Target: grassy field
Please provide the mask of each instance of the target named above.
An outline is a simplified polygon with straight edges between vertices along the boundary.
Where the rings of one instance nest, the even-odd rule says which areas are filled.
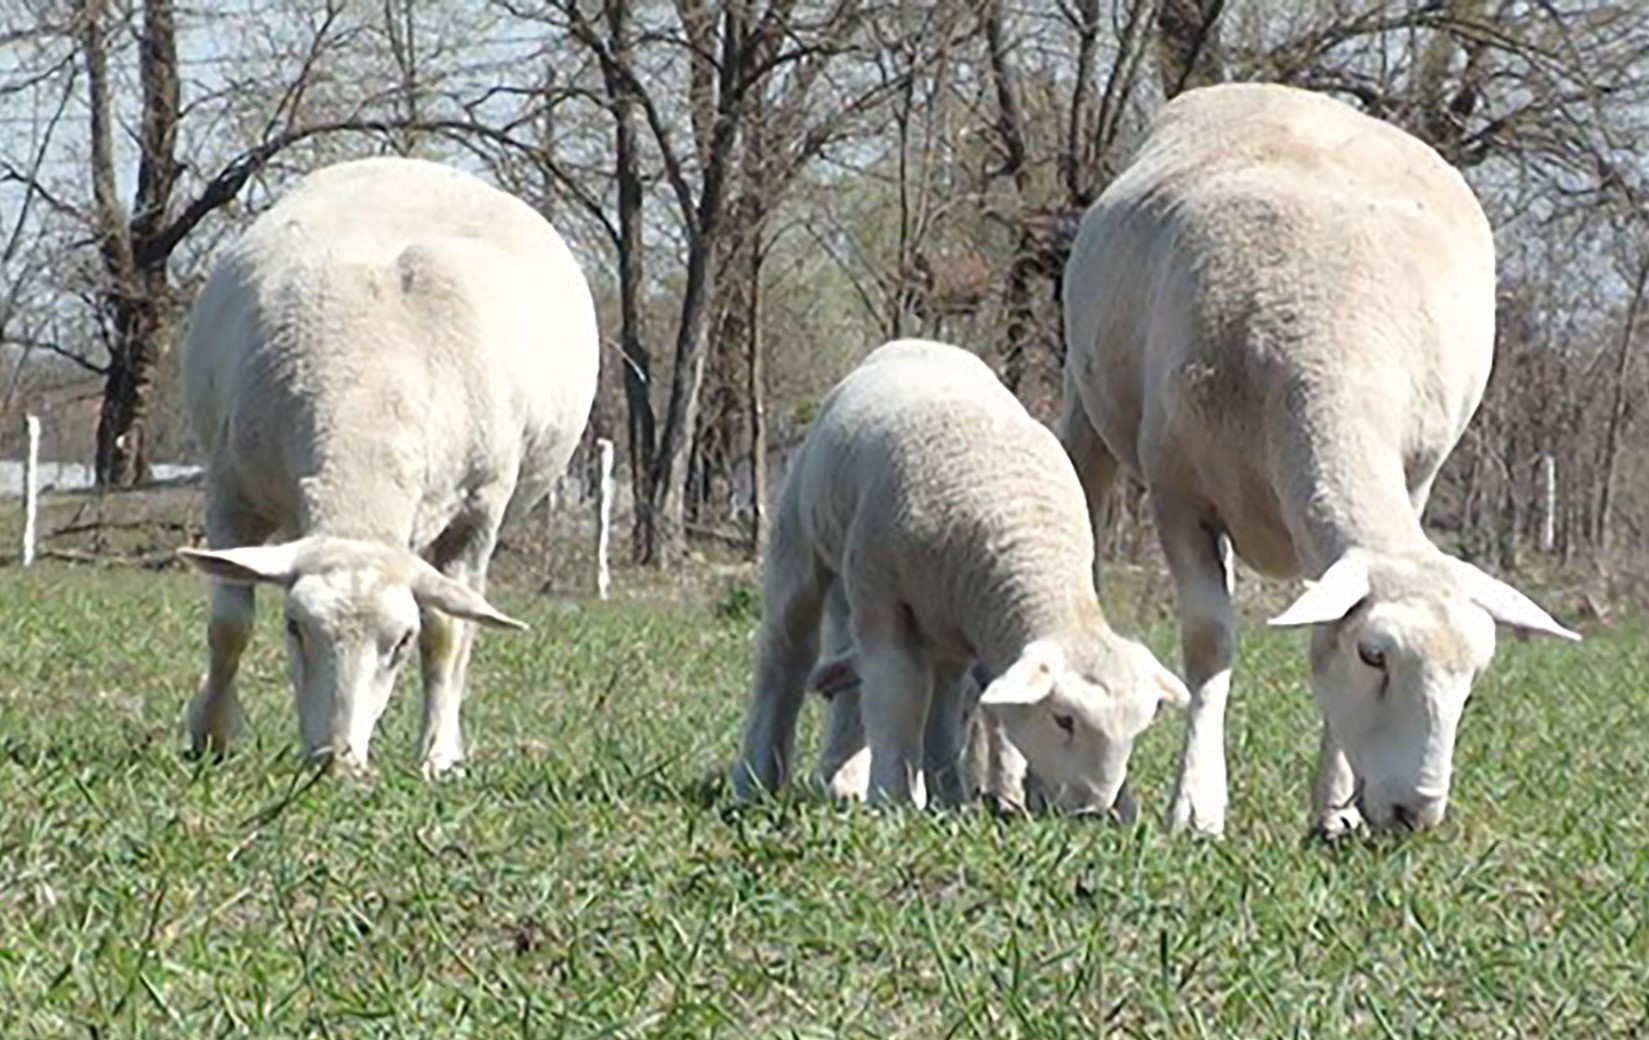
[[[535,626],[529,635],[482,638],[466,718],[473,758],[467,778],[428,787],[411,773],[416,697],[409,677],[379,732],[375,783],[315,782],[294,763],[295,729],[268,598],[244,677],[250,739],[223,763],[192,763],[179,755],[181,710],[199,675],[204,598],[197,580],[179,573],[110,572],[49,562],[27,573],[0,570],[0,1037],[402,1037],[1620,1037],[1649,1035],[1649,636],[1624,625],[1575,647],[1507,641],[1466,713],[1454,812],[1438,833],[1330,848],[1304,840],[1304,807],[1315,740],[1300,640],[1247,627],[1231,724],[1234,790],[1229,839],[1217,844],[1170,839],[1158,826],[1179,720],[1153,729],[1134,762],[1147,822],[1130,829],[1059,820],[1003,821],[981,813],[873,815],[812,802],[734,812],[721,777],[733,752],[747,676],[750,617],[714,606],[722,594],[595,605],[502,590],[499,601]],[[1173,637],[1160,623],[1147,634],[1160,652]]]

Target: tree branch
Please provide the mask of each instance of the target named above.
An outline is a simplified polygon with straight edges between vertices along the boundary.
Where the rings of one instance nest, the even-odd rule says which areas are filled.
[[[19,368],[26,361],[28,354],[39,351],[67,360],[87,371],[100,376],[106,375],[108,370],[107,366],[97,364],[80,354],[54,342],[26,336],[7,335],[0,342],[0,346],[7,346],[22,349],[24,356],[19,362]]]
[[[83,53],[89,80],[91,166],[96,222],[100,249],[108,269],[119,283],[130,276],[131,258],[126,221],[118,198],[114,165],[112,135],[113,110],[108,74],[103,22],[104,0],[86,0],[80,20]]]
[[[690,227],[696,227],[697,204],[674,145],[674,139],[652,96],[646,90],[627,61],[620,61],[596,32],[577,5],[576,0],[561,0],[559,5],[569,20],[569,29],[576,38],[596,55],[607,78],[610,99],[617,101],[614,91],[621,89],[628,92],[628,96],[641,105],[646,120],[661,154],[667,179],[675,196],[684,221]]]
[[[78,213],[66,207],[47,191],[39,180],[39,175],[57,127],[73,95],[76,78],[72,66],[56,108],[47,122],[26,174],[16,170],[7,163],[0,161],[0,178],[24,185],[24,194],[18,208],[15,222],[3,251],[0,251],[0,269],[10,263],[15,256],[35,198],[40,198],[55,210],[68,212],[78,217]],[[14,285],[7,293],[8,298],[16,293],[18,286]]]
[[[385,134],[412,131],[479,137],[529,155],[567,183],[575,183],[571,175],[562,173],[542,148],[521,141],[486,125],[464,120],[412,120],[348,119],[310,125],[282,133],[242,153],[224,166],[174,220],[147,242],[139,263],[150,263],[166,256],[209,214],[231,201],[251,178],[282,151],[313,137],[336,133],[352,132]],[[586,194],[579,194],[579,204],[597,216],[602,216],[599,205]]]

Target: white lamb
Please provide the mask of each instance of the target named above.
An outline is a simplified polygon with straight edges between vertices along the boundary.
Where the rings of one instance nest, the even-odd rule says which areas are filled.
[[[1177,587],[1190,712],[1170,823],[1218,835],[1227,816],[1224,716],[1235,651],[1231,548],[1264,574],[1319,579],[1272,625],[1312,627],[1312,685],[1324,717],[1312,822],[1330,836],[1356,826],[1419,828],[1439,823],[1447,808],[1456,727],[1474,680],[1493,657],[1496,621],[1529,632],[1578,639],[1515,589],[1434,547],[1419,522],[1434,479],[1479,403],[1492,365],[1495,279],[1491,229],[1466,182],[1428,147],[1402,131],[1325,97],[1279,86],[1231,85],[1189,91],[1165,107],[1134,161],[1086,214],[1063,278],[1068,351],[1062,436],[1097,517],[1120,464],[1149,485],[1160,537]]]
[[[1080,487],[1057,442],[977,358],[958,348],[909,339],[882,346],[832,391],[796,459],[779,506],[764,574],[764,610],[754,687],[735,787],[741,798],[778,790],[787,778],[797,715],[815,662],[825,601],[839,582],[863,682],[861,709],[870,752],[868,799],[879,803],[919,802],[924,764],[937,802],[956,805],[966,798],[960,771],[959,680],[976,658],[997,677],[981,697],[981,709],[998,715],[1060,808],[1101,812],[1113,805],[1132,745],[1163,701],[1183,702],[1186,689],[1146,648],[1111,632],[1092,586],[1093,542]]]
[[[419,764],[427,777],[459,767],[464,753],[459,720],[474,624],[524,628],[484,600],[485,575],[502,521],[539,501],[565,466],[584,428],[597,382],[598,342],[593,303],[584,278],[560,236],[526,204],[462,172],[424,161],[387,158],[342,163],[311,174],[259,219],[220,261],[192,313],[181,363],[193,429],[208,454],[205,521],[210,551],[182,550],[182,556],[213,578],[208,675],[187,716],[194,749],[222,749],[244,724],[233,681],[252,627],[255,582],[284,587],[288,661],[305,753],[358,769],[367,768],[370,739],[415,639],[425,681]]]

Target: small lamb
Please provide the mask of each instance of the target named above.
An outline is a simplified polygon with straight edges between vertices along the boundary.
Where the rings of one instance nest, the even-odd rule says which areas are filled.
[[[764,572],[764,612],[742,753],[732,779],[741,799],[781,789],[788,774],[797,717],[818,652],[822,613],[838,582],[864,687],[860,703],[870,756],[867,798],[873,803],[919,803],[925,766],[939,804],[958,805],[967,797],[961,773],[960,680],[976,659],[996,678],[980,697],[981,710],[997,715],[1060,809],[1105,812],[1123,784],[1130,750],[1162,702],[1183,703],[1186,689],[1144,646],[1115,635],[1104,617],[1092,583],[1094,543],[1079,484],[1055,438],[1029,415],[982,361],[957,347],[906,339],[880,347],[833,390],[795,460],[780,503]]]
[[[1468,185],[1433,150],[1404,132],[1321,95],[1273,85],[1224,85],[1186,92],[1164,108],[1132,163],[1086,214],[1063,278],[1067,358],[1061,435],[1097,517],[1120,466],[1149,486],[1159,535],[1177,587],[1186,675],[1193,694],[1170,824],[1219,835],[1227,809],[1224,716],[1235,650],[1231,552],[1273,577],[1304,575],[1318,579],[1273,625],[1312,627],[1311,682],[1324,717],[1313,805],[1314,826],[1330,836],[1356,826],[1423,828],[1442,821],[1448,802],[1456,728],[1474,681],[1492,660],[1496,621],[1529,633],[1578,638],[1514,588],[1435,548],[1419,523],[1435,477],[1481,400],[1494,355],[1495,277],[1491,229]]]
[[[542,499],[569,460],[586,424],[597,381],[598,343],[594,304],[580,269],[559,235],[525,203],[457,170],[410,159],[382,158],[343,163],[312,173],[256,221],[219,261],[190,318],[181,364],[193,432],[208,454],[205,522],[210,551],[181,550],[184,559],[215,579],[209,627],[210,670],[186,720],[193,749],[223,749],[244,724],[233,682],[252,627],[255,583],[284,588],[288,660],[305,754],[364,771],[372,736],[401,666],[416,643],[425,682],[419,761],[426,777],[456,769],[464,755],[459,716],[475,624],[522,629],[484,599],[485,576],[501,523]]]

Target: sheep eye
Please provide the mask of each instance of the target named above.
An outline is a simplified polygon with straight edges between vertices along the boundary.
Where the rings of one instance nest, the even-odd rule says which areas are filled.
[[[1378,670],[1384,670],[1386,663],[1385,651],[1367,645],[1359,644],[1358,650],[1361,661],[1370,668]]]
[[[1067,734],[1074,734],[1074,719],[1071,715],[1059,714],[1054,714],[1053,719],[1054,723],[1063,731]]]
[[[301,642],[302,634],[298,621],[295,618],[289,617],[286,620],[286,631],[289,637],[293,639]]]
[[[409,649],[415,634],[413,631],[409,630],[403,634],[396,644],[392,652],[392,657],[399,660]]]

